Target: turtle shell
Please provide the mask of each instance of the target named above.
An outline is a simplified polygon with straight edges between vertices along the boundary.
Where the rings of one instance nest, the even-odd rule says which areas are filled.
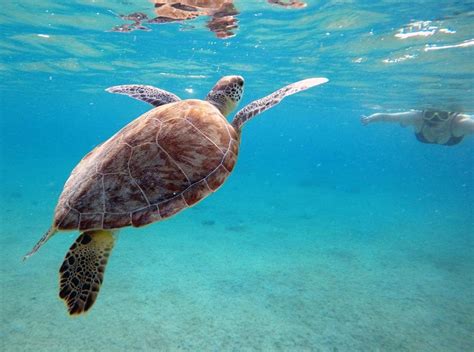
[[[185,100],[161,106],[150,111],[137,118],[104,143],[88,153],[74,169],[66,183],[55,210],[54,227],[60,230],[74,230],[113,229],[129,226],[139,227],[171,216],[186,208],[195,204],[220,187],[232,171],[237,159],[239,144],[239,135],[216,108],[208,102],[199,100]]]

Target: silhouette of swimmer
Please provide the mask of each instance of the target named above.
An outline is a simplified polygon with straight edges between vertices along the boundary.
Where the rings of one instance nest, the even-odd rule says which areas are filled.
[[[138,12],[132,13],[128,15],[116,15],[125,20],[133,21],[133,23],[115,26],[111,31],[118,32],[130,32],[136,30],[142,30],[149,31],[150,29],[142,24],[159,24],[173,22],[180,22],[194,19],[201,16],[208,16],[210,18],[206,25],[217,37],[222,39],[231,37],[235,35],[235,31],[238,27],[238,21],[236,17],[239,13],[233,3],[233,0],[183,0],[179,1],[173,0],[152,0],[156,17],[150,19],[146,14]],[[303,8],[307,6],[304,2],[296,0],[267,0],[268,3],[287,8]]]
[[[423,143],[451,146],[458,144],[468,135],[474,134],[474,118],[467,114],[456,112],[452,112],[430,109],[421,111],[413,110],[412,111],[397,113],[378,113],[367,116],[363,116],[361,119],[362,124],[366,125],[376,122],[389,122],[399,123],[403,127],[413,127],[417,140]]]

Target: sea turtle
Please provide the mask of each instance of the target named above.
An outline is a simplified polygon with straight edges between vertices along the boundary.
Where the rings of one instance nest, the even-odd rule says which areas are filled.
[[[143,24],[159,24],[173,22],[179,22],[191,20],[201,16],[206,16],[210,17],[206,25],[217,37],[222,39],[231,37],[235,35],[234,31],[238,28],[238,20],[236,16],[239,12],[234,4],[234,0],[150,0],[154,5],[154,10],[156,17],[149,19],[146,14],[139,12],[135,12],[128,15],[122,15],[114,14],[123,19],[133,21],[133,24],[128,24],[115,26],[111,31],[116,32],[129,32],[135,30],[151,30]],[[297,0],[267,0],[268,3],[286,8],[293,8],[300,9],[308,6],[305,2]]]
[[[219,80],[208,94],[205,100],[182,100],[173,94],[158,88],[142,85],[124,85],[107,88],[108,92],[122,94],[152,104],[155,108],[143,114],[86,155],[73,170],[59,198],[51,227],[27,255],[25,259],[32,255],[52,236],[59,231],[79,230],[80,234],[66,255],[60,270],[60,298],[64,300],[71,315],[83,313],[90,309],[97,297],[103,278],[108,258],[114,245],[114,236],[118,229],[129,226],[139,227],[165,219],[195,204],[219,188],[233,170],[238,154],[242,125],[251,118],[277,104],[285,97],[329,81],[325,78],[310,78],[288,85],[261,99],[251,102],[237,113],[230,124],[225,117],[235,108],[243,93],[244,79],[239,76],[226,76]]]
[[[173,21],[181,21],[193,19],[200,16],[209,16],[210,18],[206,25],[211,31],[215,33],[216,37],[223,39],[231,37],[235,35],[234,31],[238,28],[238,21],[236,16],[239,12],[234,4],[234,0],[152,0],[154,3],[156,18],[149,21],[149,23],[161,23],[162,19],[167,19],[167,22]],[[267,2],[276,5],[287,8],[302,8],[306,7],[306,3],[296,0],[267,0]]]

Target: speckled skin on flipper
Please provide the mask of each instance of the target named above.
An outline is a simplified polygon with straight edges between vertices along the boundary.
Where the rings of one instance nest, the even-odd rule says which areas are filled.
[[[89,231],[84,233],[79,236],[69,250],[59,271],[60,275],[60,287],[59,294],[60,298],[64,300],[70,314],[75,315],[85,312],[92,306],[96,299],[103,281],[106,265],[114,244],[113,232],[101,230],[99,231]]]
[[[139,100],[144,101],[156,107],[170,103],[181,100],[174,94],[155,87],[146,85],[121,85],[112,87],[106,89],[107,92],[120,94],[127,95],[135,99]]]
[[[251,118],[277,104],[287,96],[326,82],[327,79],[318,78],[304,80],[288,85],[265,97],[249,104],[238,112],[230,124],[225,117],[236,107],[242,96],[244,81],[241,76],[226,76],[219,80],[204,100],[180,100],[176,95],[155,87],[135,85],[124,85],[107,88],[108,92],[128,95],[133,98],[158,106],[134,120],[105,142],[87,154],[73,170],[64,187],[55,210],[52,226],[25,257],[30,257],[51,237],[60,230],[79,230],[81,234],[69,250],[60,269],[60,298],[64,300],[71,315],[81,314],[89,310],[95,302],[104,278],[106,264],[115,242],[114,231],[128,226],[139,227],[168,218],[195,204],[219,188],[231,173],[237,160],[242,126]]]

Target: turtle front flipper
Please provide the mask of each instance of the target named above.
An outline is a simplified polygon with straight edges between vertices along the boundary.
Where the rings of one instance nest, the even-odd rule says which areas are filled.
[[[247,105],[238,112],[233,119],[232,124],[238,131],[245,122],[260,113],[271,108],[281,102],[285,97],[324,83],[328,82],[328,78],[311,78],[293,83],[284,87],[265,97],[258,100],[254,101]]]
[[[158,88],[152,86],[146,85],[120,85],[107,88],[106,91],[110,93],[114,93],[118,94],[127,95],[132,98],[146,102],[156,107],[163,105],[181,100],[179,97],[174,94]]]
[[[78,237],[67,253],[60,269],[60,288],[59,297],[65,301],[70,315],[74,315],[83,313],[89,310],[94,303],[98,295],[103,279],[106,265],[110,254],[114,245],[114,236],[112,231],[99,230],[84,232]]]

